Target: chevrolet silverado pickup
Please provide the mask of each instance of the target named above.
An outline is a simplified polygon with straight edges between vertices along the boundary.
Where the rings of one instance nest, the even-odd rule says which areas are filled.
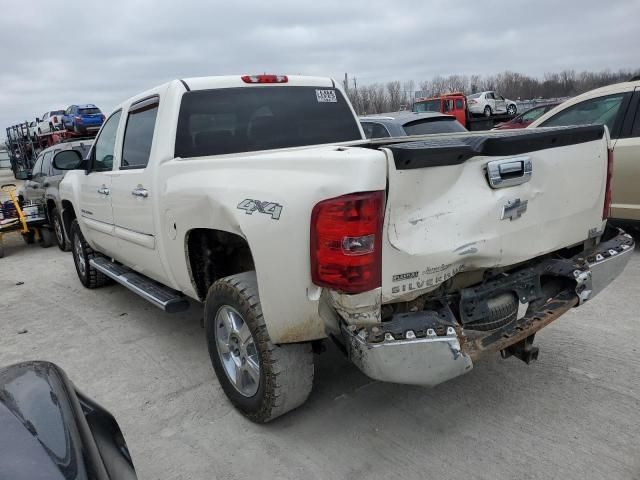
[[[612,159],[606,126],[564,127],[506,132],[458,133],[367,140],[343,91],[332,79],[281,75],[248,75],[174,80],[121,103],[105,121],[86,160],[71,149],[55,154],[54,168],[70,170],[60,185],[63,225],[69,233],[77,274],[84,287],[95,288],[115,280],[167,312],[183,311],[194,301],[204,303],[204,324],[211,362],[221,385],[233,405],[254,422],[266,422],[304,403],[312,389],[314,353],[322,352],[322,341],[331,338],[366,375],[380,381],[432,386],[468,372],[483,356],[498,353],[528,362],[536,359],[538,351],[533,342],[536,332],[572,308],[591,300],[623,270],[634,248],[634,240],[624,232],[607,227]]]

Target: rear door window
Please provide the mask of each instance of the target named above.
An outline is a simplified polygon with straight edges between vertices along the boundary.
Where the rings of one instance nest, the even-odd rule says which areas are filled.
[[[119,169],[141,169],[146,167],[148,163],[153,139],[159,102],[158,96],[133,104],[129,111],[124,136],[121,165]]]
[[[586,100],[569,107],[559,112],[544,122],[540,126],[544,127],[576,125],[601,124],[606,125],[611,132],[613,128],[624,97],[624,93],[620,93]]]
[[[252,86],[248,87],[193,91],[183,94],[178,121],[175,149],[175,157],[190,157],[236,153],[350,141],[362,139],[357,122],[347,102],[339,90],[327,87],[275,86]]]

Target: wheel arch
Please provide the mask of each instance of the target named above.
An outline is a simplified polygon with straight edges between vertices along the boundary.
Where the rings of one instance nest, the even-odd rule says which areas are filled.
[[[62,200],[62,211],[61,213],[63,226],[67,237],[70,237],[71,227],[72,222],[76,217],[76,213],[73,206],[71,202],[67,200]]]
[[[235,233],[223,230],[206,228],[194,228],[186,232],[184,243],[187,267],[192,285],[200,300],[204,301],[211,285],[220,278],[256,269],[253,257],[248,241],[242,236]]]

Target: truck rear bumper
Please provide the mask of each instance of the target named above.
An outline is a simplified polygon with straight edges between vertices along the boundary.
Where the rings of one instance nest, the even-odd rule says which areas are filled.
[[[390,320],[377,325],[364,327],[342,325],[342,331],[349,357],[367,376],[380,381],[428,386],[433,386],[472,370],[474,361],[488,354],[498,352],[526,339],[574,307],[594,297],[621,273],[632,255],[634,244],[632,237],[619,230],[613,237],[592,249],[570,259],[544,260],[526,271],[526,275],[550,275],[561,276],[571,280],[572,288],[565,289],[535,307],[531,306],[522,317],[490,332],[465,329],[444,303],[441,309],[417,312],[397,314]],[[495,282],[497,290],[503,291],[511,286],[505,281],[501,288],[500,282]]]

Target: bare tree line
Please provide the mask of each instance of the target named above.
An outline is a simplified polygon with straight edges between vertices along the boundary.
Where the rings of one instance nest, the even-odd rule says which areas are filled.
[[[343,83],[346,91],[358,114],[368,114],[397,111],[403,107],[410,108],[417,90],[421,96],[428,97],[450,92],[462,92],[466,94],[489,90],[494,90],[509,99],[559,98],[573,96],[603,86],[628,80],[633,77],[640,75],[640,69],[634,71],[621,69],[616,72],[609,71],[591,72],[584,71],[577,73],[573,70],[566,70],[556,73],[545,73],[541,79],[518,73],[507,71],[490,76],[470,75],[459,75],[439,76],[419,82],[409,81],[404,82],[392,81],[385,84],[377,83],[366,85],[358,85],[356,77],[350,82],[346,74]]]

